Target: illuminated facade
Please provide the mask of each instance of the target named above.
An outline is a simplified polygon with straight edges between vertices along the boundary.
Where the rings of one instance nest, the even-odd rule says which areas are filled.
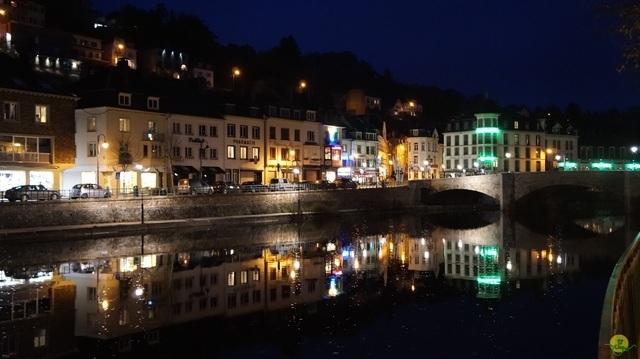
[[[428,179],[439,178],[441,165],[442,165],[441,146],[439,143],[439,132],[435,129],[429,131],[422,129],[413,129],[409,131],[407,139],[407,146],[409,165],[408,180]]]
[[[563,133],[556,128],[547,128],[545,119],[533,120],[520,114],[492,113],[477,113],[472,116],[454,120],[447,124],[445,135],[443,161],[445,176],[451,177],[486,173],[499,171],[512,172],[542,172],[558,169],[558,158],[573,158],[577,152],[577,132],[570,127]]]
[[[0,76],[14,81],[6,81],[0,85],[0,103],[2,107],[2,117],[0,117],[0,191],[19,185],[30,184],[41,184],[48,188],[61,189],[61,173],[75,165],[74,130],[74,110],[76,97],[58,91],[52,86],[32,73],[5,54],[0,54]]]

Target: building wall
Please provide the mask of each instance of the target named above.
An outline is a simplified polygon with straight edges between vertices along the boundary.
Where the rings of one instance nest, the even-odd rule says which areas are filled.
[[[31,184],[43,184],[48,187],[59,188],[61,184],[61,171],[73,167],[75,162],[74,119],[75,98],[16,91],[0,90],[0,103],[12,102],[18,104],[19,110],[19,117],[16,121],[0,119],[0,136],[4,136],[0,142],[0,171],[18,177]],[[51,140],[51,149],[46,149],[41,142],[36,149],[33,142],[31,146],[16,146],[15,143],[21,143],[23,137],[31,138],[46,139]],[[47,123],[36,123],[35,105],[43,105],[48,106]],[[5,181],[0,182],[0,191],[23,183],[15,183],[4,177]],[[50,151],[50,157],[45,153]],[[38,153],[37,160],[34,153]]]

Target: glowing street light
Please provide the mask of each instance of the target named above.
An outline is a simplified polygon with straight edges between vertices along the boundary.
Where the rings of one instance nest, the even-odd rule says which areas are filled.
[[[241,73],[240,69],[237,67],[233,67],[232,70],[233,86],[235,86],[235,81],[236,77],[240,75]]]
[[[96,184],[99,185],[99,177],[100,167],[99,163],[100,151],[100,140],[102,136],[103,140],[102,146],[105,150],[107,149],[109,145],[107,141],[106,140],[106,135],[102,134],[97,135],[96,149],[95,147],[96,153]]]

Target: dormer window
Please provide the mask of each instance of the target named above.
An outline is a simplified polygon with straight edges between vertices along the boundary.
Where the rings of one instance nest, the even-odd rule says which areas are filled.
[[[147,103],[148,109],[158,110],[159,108],[159,98],[155,97],[148,97]]]
[[[316,112],[314,111],[307,111],[306,114],[306,120],[309,121],[315,121],[316,119]]]
[[[519,128],[519,124],[518,121],[514,121],[514,129],[518,129]]]
[[[131,105],[131,94],[121,93],[120,93],[118,97],[118,104],[121,106],[125,106],[130,107]]]

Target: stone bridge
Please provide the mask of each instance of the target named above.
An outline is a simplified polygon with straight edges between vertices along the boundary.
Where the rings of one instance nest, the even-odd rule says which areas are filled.
[[[493,199],[494,203],[499,204],[501,211],[509,211],[513,209],[516,202],[525,196],[539,190],[562,186],[568,186],[585,188],[594,191],[607,193],[613,199],[623,201],[628,205],[629,199],[640,195],[640,172],[624,171],[569,171],[565,172],[555,171],[554,172],[502,173],[430,180],[426,184],[430,191],[427,197],[452,195],[456,191],[469,191],[483,194]]]

